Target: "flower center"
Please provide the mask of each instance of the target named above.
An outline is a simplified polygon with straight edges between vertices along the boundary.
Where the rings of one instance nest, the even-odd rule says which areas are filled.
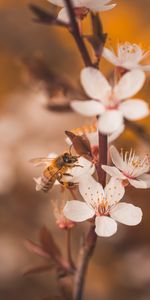
[[[143,51],[140,47],[141,46],[139,46],[135,44],[126,43],[124,44],[119,46],[118,49],[118,55],[121,61],[124,62],[126,61],[135,63],[140,63],[138,62],[142,59]]]
[[[109,215],[110,207],[108,204],[108,201],[105,199],[103,199],[98,205],[96,211],[96,216],[108,216]]]
[[[131,179],[137,178],[136,177],[136,171],[142,168],[143,170],[148,168],[146,167],[149,166],[149,161],[148,156],[145,156],[143,160],[140,159],[132,150],[129,152],[125,152],[125,155],[122,150],[121,153],[121,155],[123,160],[127,166],[127,171],[124,171],[123,174],[127,177]]]
[[[109,97],[107,102],[106,107],[108,110],[117,110],[119,106],[119,102],[118,99],[116,99],[115,95],[112,93]]]

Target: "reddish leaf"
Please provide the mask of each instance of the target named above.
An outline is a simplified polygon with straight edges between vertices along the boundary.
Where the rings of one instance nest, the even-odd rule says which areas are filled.
[[[53,265],[49,266],[51,265],[38,265],[40,266],[35,266],[31,267],[31,266],[26,270],[23,272],[24,277],[25,276],[31,274],[37,274],[52,270],[54,267]]]
[[[48,252],[49,251],[47,251],[40,246],[33,242],[29,240],[26,240],[25,242],[25,246],[29,251],[38,255],[45,258],[50,258],[50,256]]]
[[[51,233],[46,227],[43,227],[40,232],[40,239],[42,246],[45,252],[46,251],[55,261],[60,262],[62,258],[61,252],[59,248],[55,242]]]
[[[91,161],[92,160],[92,156],[90,143],[88,139],[84,133],[82,136],[76,135],[73,133],[69,131],[65,131],[65,133],[69,138],[71,140],[75,150],[80,156],[82,156]]]

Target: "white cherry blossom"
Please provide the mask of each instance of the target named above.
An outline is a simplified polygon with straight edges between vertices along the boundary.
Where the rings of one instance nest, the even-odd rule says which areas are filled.
[[[74,6],[75,13],[77,18],[82,19],[87,15],[89,11],[97,12],[101,11],[105,11],[113,9],[116,5],[117,4],[108,4],[113,0],[73,0],[72,2]],[[62,7],[58,15],[58,19],[66,23],[70,22],[69,21],[69,17],[68,15],[67,8],[65,7],[65,3],[64,0],[47,0],[51,3],[58,6]]]
[[[142,87],[145,81],[145,75],[143,71],[137,69],[126,73],[113,88],[104,76],[100,71],[96,69],[91,67],[86,67],[81,72],[81,82],[86,93],[92,100],[79,101],[77,100],[72,101],[71,105],[74,110],[79,113],[89,117],[98,116],[98,130],[104,134],[109,134],[113,133],[118,130],[123,124],[124,118],[134,121],[146,117],[149,113],[148,104],[144,101],[140,99],[131,99]]]
[[[124,202],[120,203],[119,202],[123,197],[125,191],[123,186],[120,181],[113,178],[111,179],[104,189],[101,184],[96,181],[92,176],[85,176],[83,180],[79,183],[79,190],[85,202],[80,201],[76,200],[72,200],[67,202],[64,208],[64,215],[69,219],[75,222],[81,222],[90,219],[94,218],[95,222],[95,231],[98,236],[107,237],[111,236],[116,233],[117,229],[117,221],[123,224],[132,226],[136,225],[140,223],[142,218],[142,213],[141,209],[131,204],[125,203]]]
[[[137,69],[141,69],[144,71],[150,71],[150,65],[145,65],[140,64],[142,60],[149,56],[150,55],[150,51],[144,51],[140,46],[136,44],[132,44],[128,42],[126,42],[122,44],[118,44],[117,51],[117,53],[115,53],[113,49],[111,49],[104,47],[103,52],[102,54],[105,59],[115,66],[124,68],[128,70]]]
[[[133,186],[137,188],[149,188],[150,186],[150,174],[146,174],[148,173],[150,169],[150,165],[149,160],[147,155],[143,159],[136,155],[132,150],[129,152],[125,152],[125,156],[122,150],[121,155],[114,146],[110,146],[110,154],[112,161],[113,162],[115,166],[111,166],[103,165],[102,167],[109,175],[122,181],[126,183],[127,182],[131,184]]]

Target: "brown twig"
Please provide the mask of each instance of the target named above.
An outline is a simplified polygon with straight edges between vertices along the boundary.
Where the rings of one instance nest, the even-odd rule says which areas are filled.
[[[68,12],[70,18],[71,32],[74,38],[79,50],[84,62],[86,66],[91,66],[93,65],[91,59],[84,42],[80,34],[80,31],[76,20],[72,3],[70,0],[64,0],[64,2],[67,8]]]
[[[100,167],[104,164],[105,165],[107,165],[107,135],[104,135],[99,132],[99,161],[96,165],[97,175],[98,173],[98,179],[99,181],[103,186],[104,187],[106,183],[106,172]]]
[[[97,237],[97,236],[95,233],[95,226],[93,225],[91,226],[85,241],[80,250],[79,256],[78,267],[75,278],[75,283],[73,295],[73,299],[76,300],[82,300],[83,294],[83,290],[85,281],[85,277],[90,259],[92,255],[95,248]]]
[[[71,229],[67,229],[66,232],[66,237],[67,251],[67,258],[71,268],[75,270],[75,265],[72,258],[71,247]]]

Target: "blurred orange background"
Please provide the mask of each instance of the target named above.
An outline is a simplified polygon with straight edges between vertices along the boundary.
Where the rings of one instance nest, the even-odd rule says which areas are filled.
[[[43,59],[47,67],[53,72],[70,80],[75,88],[79,83],[79,73],[83,65],[80,55],[70,34],[64,29],[37,24],[32,21],[33,15],[28,7],[29,1],[21,0],[0,0],[0,111],[1,115],[0,122],[0,138],[1,142],[0,153],[0,278],[0,300],[27,300],[53,299],[58,293],[54,272],[37,275],[23,276],[24,271],[31,265],[40,263],[41,259],[27,251],[24,246],[24,240],[28,238],[37,241],[39,231],[42,225],[47,225],[53,232],[60,246],[64,240],[64,233],[57,228],[51,211],[50,198],[58,198],[59,194],[56,188],[47,195],[35,192],[35,187],[32,177],[40,173],[27,162],[32,157],[44,156],[51,152],[61,153],[66,147],[64,139],[64,130],[80,126],[88,121],[72,112],[59,112],[46,109],[46,105],[50,100],[42,80],[34,80],[23,62],[33,63],[36,57]],[[104,300],[150,300],[150,206],[149,201],[150,195],[149,190],[136,190],[129,188],[127,194],[127,199],[132,201],[143,209],[144,216],[141,225],[131,228],[120,225],[118,233],[114,237],[107,239],[98,239],[98,244],[88,272],[86,286],[85,299]],[[150,0],[115,0],[119,3],[114,10],[101,14],[105,32],[109,34],[107,44],[115,45],[117,40],[141,43],[145,49],[149,48],[150,24],[149,14]],[[141,153],[149,153],[149,145],[127,129],[116,143],[118,147],[134,147]],[[80,232],[86,230],[86,224],[73,230],[73,255],[77,258]],[[150,97],[150,75],[147,73],[147,82],[140,95],[149,102]],[[102,60],[101,67],[105,74],[109,73],[113,67],[106,62]],[[46,9],[53,9],[47,1],[32,1],[32,3],[37,4]],[[149,123],[149,118],[139,122],[150,134]],[[90,31],[89,17],[84,23],[85,33]]]

